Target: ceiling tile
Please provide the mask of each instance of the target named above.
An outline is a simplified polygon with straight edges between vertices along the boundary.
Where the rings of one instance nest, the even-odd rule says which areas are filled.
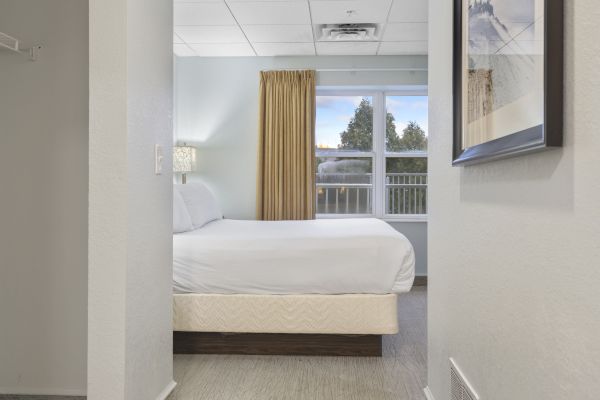
[[[242,28],[244,31],[250,42],[263,42],[267,43],[288,42],[313,42],[312,25],[244,25]]]
[[[225,3],[221,2],[206,2],[202,3],[174,3],[174,25],[236,25],[236,22]]]
[[[407,41],[405,42],[382,42],[377,55],[423,55],[427,54],[428,50],[428,41]]]
[[[197,56],[214,57],[239,56],[254,56],[255,54],[249,43],[231,43],[221,44],[211,43],[209,44],[190,44],[189,47],[196,52]]]
[[[313,24],[355,23],[375,23],[386,22],[392,0],[379,0],[375,1],[369,0],[327,0],[325,1],[312,1],[310,4]]]
[[[187,43],[243,43],[247,41],[241,29],[237,26],[187,26],[185,27],[176,27],[175,30],[176,34]]]
[[[378,42],[317,42],[316,45],[317,55],[375,55],[379,44]]]
[[[237,21],[242,25],[259,24],[257,25],[282,24],[292,24],[307,25],[311,24],[310,14],[307,2],[289,2],[267,1],[261,2],[235,2],[229,3],[230,8]]]
[[[173,51],[175,55],[182,57],[191,56],[195,56],[196,54],[192,49],[185,44],[174,44],[173,47]]]
[[[253,43],[253,46],[259,56],[283,56],[306,55],[315,55],[314,42],[308,43]]]
[[[410,41],[421,40],[426,41],[428,38],[428,23],[391,23],[386,25],[382,41]]]
[[[390,13],[388,21],[391,22],[428,22],[428,0],[394,0]]]

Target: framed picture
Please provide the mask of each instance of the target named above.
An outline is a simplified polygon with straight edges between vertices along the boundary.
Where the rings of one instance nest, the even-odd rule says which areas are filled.
[[[454,68],[453,72],[454,122],[453,165],[467,165],[562,146],[563,108],[563,0],[454,0]]]

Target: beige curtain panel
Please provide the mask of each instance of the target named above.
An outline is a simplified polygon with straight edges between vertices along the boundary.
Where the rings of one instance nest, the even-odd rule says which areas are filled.
[[[262,220],[294,220],[313,219],[315,215],[315,100],[316,92],[315,71],[262,71],[260,77],[260,98],[258,170],[257,185],[257,219]]]

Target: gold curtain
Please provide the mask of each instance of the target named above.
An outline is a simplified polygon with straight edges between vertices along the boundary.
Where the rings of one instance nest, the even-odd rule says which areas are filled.
[[[314,136],[315,118],[315,98],[316,94],[315,71],[264,71],[260,73],[259,114],[259,143],[257,189],[257,219],[262,220],[296,220],[313,219],[315,215],[315,142]]]

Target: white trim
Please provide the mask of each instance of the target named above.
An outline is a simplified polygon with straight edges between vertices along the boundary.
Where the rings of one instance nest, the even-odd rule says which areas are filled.
[[[171,380],[171,381],[163,390],[157,397],[156,400],[164,400],[169,396],[176,386],[177,384],[175,381]]]
[[[386,112],[385,97],[383,92],[378,92],[373,97],[373,149],[375,153],[373,160],[373,167],[374,177],[373,182],[374,186],[373,191],[372,211],[379,217],[385,213],[385,181],[386,177],[385,170],[385,157],[381,155],[385,154],[386,144]]]
[[[427,152],[425,151],[416,151],[412,152],[409,151],[405,152],[385,152],[384,154],[386,158],[427,158],[428,156]]]
[[[355,218],[378,218],[373,214],[337,214],[332,213],[328,214],[316,214],[316,219],[336,219]]]
[[[317,92],[345,92],[361,90],[368,91],[380,91],[388,93],[404,93],[427,96],[428,90],[427,85],[365,85],[358,88],[355,86],[342,86],[344,85],[336,86],[328,86],[325,85],[321,86],[317,86]]]
[[[435,400],[434,396],[429,387],[430,386],[428,386],[423,389],[425,396],[427,400]]]
[[[426,86],[425,87],[417,88],[407,88],[406,90],[400,89],[388,90],[384,90],[385,97],[386,96],[428,96],[428,90]]]
[[[428,222],[428,214],[412,214],[408,215],[408,214],[404,215],[398,214],[385,214],[381,219],[387,222]]]
[[[376,218],[384,221],[392,223],[411,222],[424,223],[428,222],[428,215],[425,214],[421,215],[412,215],[414,214],[406,215],[386,215],[382,217],[378,217],[374,214],[337,214],[332,213],[328,214],[316,214],[316,219],[334,219],[357,218]]]
[[[41,388],[7,387],[0,387],[0,395],[18,395],[41,396],[71,396],[84,397],[87,395],[86,390],[78,389],[50,388]]]
[[[323,149],[317,148],[315,153],[317,157],[323,157],[352,158],[375,158],[375,152],[364,152],[349,150],[339,150]]]

